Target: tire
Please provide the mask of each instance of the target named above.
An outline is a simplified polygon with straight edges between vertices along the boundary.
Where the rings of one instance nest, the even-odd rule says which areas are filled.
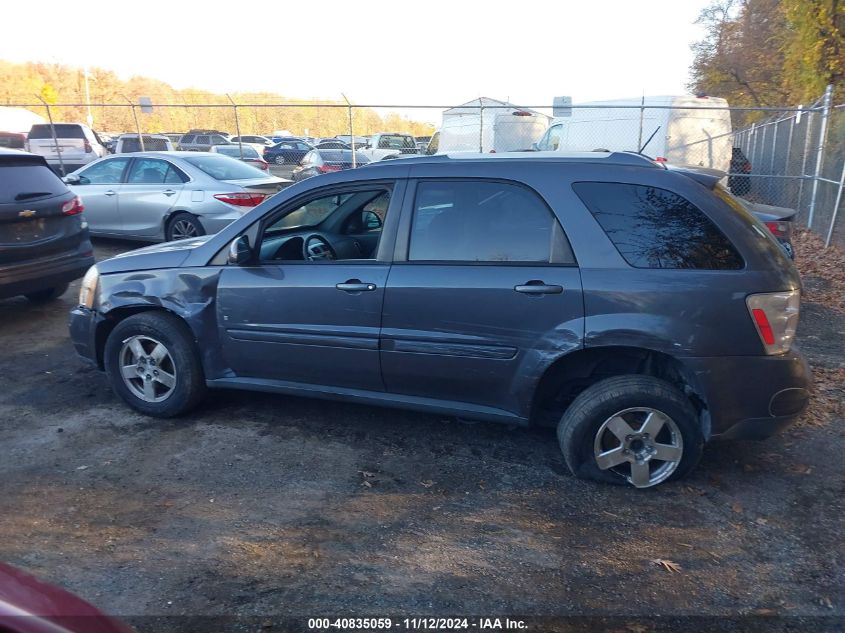
[[[283,165],[287,163],[287,161],[284,156],[285,155],[279,154],[274,159],[275,164],[279,165]]]
[[[187,239],[205,234],[205,230],[195,216],[185,212],[180,212],[175,214],[168,220],[165,231],[165,237],[166,241],[170,241],[182,239]]]
[[[45,303],[56,299],[63,295],[67,290],[70,285],[67,283],[23,295],[32,303]]]
[[[114,391],[130,406],[140,412],[153,417],[166,418],[180,415],[194,408],[204,396],[206,390],[204,374],[199,354],[192,334],[187,325],[180,319],[167,313],[155,311],[136,314],[118,323],[107,339],[104,351],[104,362],[107,375]],[[127,358],[138,357],[132,351],[136,342],[142,345],[146,355],[146,360],[139,360],[138,364],[127,364]],[[123,367],[138,367],[138,375],[124,380]],[[146,395],[147,384],[152,384],[153,393],[159,400],[146,399],[138,393],[143,390]],[[149,341],[161,344],[167,356],[156,353],[158,348]],[[169,385],[161,381],[166,373],[170,375]],[[149,378],[154,372],[162,378]],[[149,362],[157,359],[156,363]]]
[[[605,379],[591,386],[578,395],[562,416],[557,428],[558,441],[568,467],[575,477],[619,485],[630,484],[640,488],[653,487],[665,481],[680,479],[693,469],[701,457],[704,441],[697,413],[688,399],[668,382],[650,376],[628,375]],[[645,424],[650,411],[655,414],[649,426]],[[655,431],[654,438],[651,433],[642,434],[645,429]],[[598,454],[602,456],[604,468],[600,467]],[[664,460],[658,458],[665,455],[673,458]]]

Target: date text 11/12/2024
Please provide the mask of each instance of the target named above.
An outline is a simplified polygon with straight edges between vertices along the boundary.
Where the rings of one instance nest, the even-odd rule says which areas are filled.
[[[318,631],[341,630],[389,630],[393,629],[408,630],[524,630],[528,627],[524,620],[505,618],[438,618],[432,617],[395,619],[389,618],[364,618],[353,617],[349,618],[308,618],[308,629]]]

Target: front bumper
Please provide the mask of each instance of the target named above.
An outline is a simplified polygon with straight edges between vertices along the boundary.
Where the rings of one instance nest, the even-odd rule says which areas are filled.
[[[710,415],[710,435],[712,439],[764,439],[780,431],[795,421],[808,404],[812,382],[810,370],[801,352],[794,345],[790,352],[780,355],[744,357],[685,358],[681,361],[692,371],[706,401]]]
[[[96,337],[97,324],[103,319],[97,312],[82,306],[78,306],[69,313],[69,334],[77,353],[84,359],[98,366],[101,365],[97,352]]]

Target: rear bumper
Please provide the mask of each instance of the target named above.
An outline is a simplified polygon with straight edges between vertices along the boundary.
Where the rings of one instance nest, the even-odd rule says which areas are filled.
[[[800,351],[794,345],[791,351],[782,355],[745,357],[699,358],[685,358],[681,360],[691,370],[706,400],[711,420],[710,436],[714,439],[764,439],[782,430],[796,420],[806,407],[809,401],[812,380],[808,365]]]
[[[10,265],[0,266],[0,298],[5,298],[40,291],[66,283],[82,277],[85,273],[96,261],[91,252],[87,254],[75,253],[68,255],[46,258]],[[90,242],[86,241],[90,250]]]
[[[197,217],[198,221],[201,223],[206,234],[215,234],[233,222],[241,218],[243,214],[233,209],[232,211],[224,213],[212,215],[202,215]]]

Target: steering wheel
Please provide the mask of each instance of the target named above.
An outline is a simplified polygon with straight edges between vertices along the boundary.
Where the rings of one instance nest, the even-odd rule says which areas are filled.
[[[336,260],[337,256],[334,250],[328,241],[320,235],[314,234],[305,239],[303,245],[303,256],[305,260],[312,261]]]

